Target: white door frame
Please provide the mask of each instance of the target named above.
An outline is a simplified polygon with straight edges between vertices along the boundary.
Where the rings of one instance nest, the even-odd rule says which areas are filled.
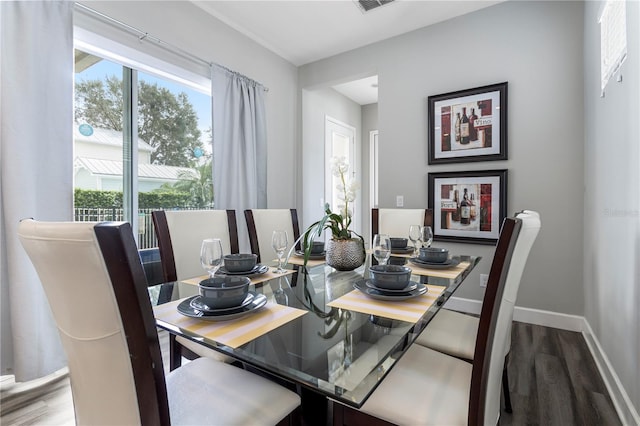
[[[349,138],[349,175],[348,177],[351,182],[357,180],[356,131],[355,127],[327,115],[325,115],[325,202],[331,203],[333,193],[331,167],[331,159],[334,155],[332,151],[333,134],[338,131],[343,135]],[[356,197],[356,201],[353,206],[353,215],[351,228],[357,232],[361,233],[359,229],[360,220],[359,220],[361,201],[361,197]],[[332,211],[336,212],[336,206],[330,205]]]
[[[370,152],[369,171],[369,194],[370,208],[378,208],[378,162],[379,158],[378,149],[378,138],[379,130],[374,130],[369,133]]]

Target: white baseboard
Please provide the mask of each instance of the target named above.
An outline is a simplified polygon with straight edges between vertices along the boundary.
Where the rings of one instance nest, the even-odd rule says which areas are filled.
[[[578,332],[582,333],[611,398],[617,412],[623,425],[640,425],[640,417],[603,349],[585,317],[521,307],[516,306],[514,310],[514,321],[527,323]],[[481,302],[476,300],[453,297],[444,305],[449,309],[479,315],[481,307]]]
[[[582,333],[604,381],[617,412],[623,425],[640,425],[640,416],[629,397],[620,380],[587,320],[584,318]]]

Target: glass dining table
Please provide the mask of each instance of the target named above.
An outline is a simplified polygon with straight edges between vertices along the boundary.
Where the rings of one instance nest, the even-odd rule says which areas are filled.
[[[482,259],[476,256],[453,256],[454,264],[450,268],[429,269],[409,261],[409,256],[392,257],[391,262],[412,267],[412,291],[396,295],[376,292],[369,279],[369,267],[374,260],[368,255],[364,265],[353,271],[338,271],[320,261],[312,261],[304,268],[300,258],[289,258],[287,274],[276,274],[271,266],[266,273],[250,275],[252,303],[227,315],[203,318],[190,301],[197,297],[199,277],[186,281],[165,283],[149,287],[157,326],[169,332],[201,343],[244,364],[346,405],[359,408],[442,306]]]

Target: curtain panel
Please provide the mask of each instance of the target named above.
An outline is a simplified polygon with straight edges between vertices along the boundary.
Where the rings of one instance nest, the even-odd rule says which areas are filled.
[[[38,276],[17,238],[17,225],[21,219],[29,217],[40,220],[55,221],[73,220],[73,147],[72,143],[73,101],[73,2],[41,1],[0,2],[0,228],[1,352],[2,374],[14,374],[17,382],[32,380],[49,374],[65,366],[66,360],[58,332]]]
[[[243,76],[213,64],[212,69],[213,156],[214,205],[218,209],[235,209],[238,220],[239,243],[241,252],[250,252],[244,209],[267,208],[267,150],[266,119],[263,86]]]

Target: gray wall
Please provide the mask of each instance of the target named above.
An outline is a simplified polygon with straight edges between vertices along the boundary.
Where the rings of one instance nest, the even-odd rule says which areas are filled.
[[[605,90],[605,97],[600,98],[600,33],[598,18],[601,2],[586,2],[584,20],[584,38],[585,52],[584,65],[585,83],[584,90],[585,138],[585,227],[584,262],[585,316],[602,346],[636,409],[640,408],[640,375],[637,370],[640,357],[640,172],[640,139],[638,135],[638,122],[640,115],[640,69],[638,57],[640,53],[640,11],[639,2],[627,2],[628,57],[621,70],[622,82],[610,81]],[[626,424],[636,423],[630,418],[626,418]]]
[[[356,128],[356,156],[360,156],[361,148],[360,137],[361,133],[361,106],[329,87],[324,89],[304,90],[302,94],[302,166],[301,170],[302,180],[302,212],[300,216],[304,229],[324,216],[323,206],[325,185],[324,177],[325,173],[325,118],[328,116]],[[360,180],[360,164],[356,164],[357,179]],[[362,198],[356,200],[358,209],[362,208]]]
[[[188,1],[89,1],[84,3],[89,7],[152,35],[172,45],[177,46],[207,61],[214,62],[241,73],[265,85],[270,90],[266,95],[268,145],[268,208],[290,208],[296,205],[296,181],[290,177],[296,175],[297,151],[299,145],[297,139],[297,112],[299,108],[297,92],[297,68],[290,63],[241,34]],[[132,44],[138,49],[157,53],[160,49],[151,43],[139,43],[136,38],[119,39],[120,42]],[[205,66],[196,67],[175,56],[173,62],[209,76],[208,70]],[[102,25],[91,23],[88,29],[100,33],[110,29]],[[87,19],[76,19],[76,24],[82,24]]]
[[[370,163],[370,132],[374,130],[378,130],[378,103],[365,105],[361,106],[362,114],[362,179],[361,194],[364,216],[362,219],[362,226],[363,236],[366,242],[372,242],[371,229],[371,215],[367,213],[371,204],[370,195],[371,176]]]
[[[298,84],[303,88],[343,79],[347,76],[376,73],[379,77],[380,207],[395,207],[395,195],[404,195],[405,208],[419,208],[427,205],[427,173],[432,172],[463,170],[509,169],[508,211],[512,213],[522,208],[537,209],[542,215],[543,226],[525,271],[517,304],[524,307],[581,315],[585,312],[582,279],[583,251],[583,127],[583,2],[519,2],[502,3],[473,13],[301,67]],[[430,166],[427,165],[427,96],[503,81],[509,81],[508,133],[509,161]],[[488,273],[494,247],[477,245],[437,243],[457,253],[478,254],[483,256],[483,261],[458,292],[458,296],[480,300],[482,296],[478,273]]]

